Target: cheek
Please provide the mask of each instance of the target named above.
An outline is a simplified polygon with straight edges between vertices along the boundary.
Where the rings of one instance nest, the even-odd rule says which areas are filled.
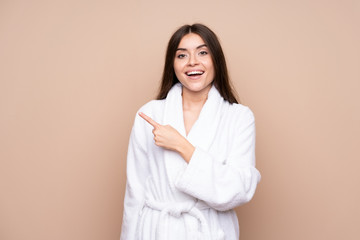
[[[181,71],[180,70],[179,66],[178,65],[174,63],[174,65],[173,66],[176,77],[179,79]]]
[[[209,70],[213,70],[214,68],[213,62],[210,56],[207,58],[206,59],[204,62],[204,66],[205,64],[208,69]]]
[[[176,71],[179,67],[178,68],[179,65],[178,61],[174,60],[173,65],[174,70]]]
[[[173,67],[176,74],[181,73],[183,68],[183,67],[182,63],[178,61],[174,61]]]
[[[211,78],[212,78],[212,80],[214,79],[215,75],[215,69],[213,64],[211,60],[208,62],[207,68]]]
[[[174,65],[174,71],[176,76],[178,76],[180,72],[179,71]]]
[[[214,65],[213,66],[212,61],[211,61],[207,63],[207,67],[208,71],[214,73],[215,72]]]

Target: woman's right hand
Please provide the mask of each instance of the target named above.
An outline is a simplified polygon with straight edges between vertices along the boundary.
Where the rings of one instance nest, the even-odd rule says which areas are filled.
[[[140,112],[139,115],[141,117],[154,127],[153,131],[155,144],[166,149],[179,152],[186,162],[189,162],[194,151],[195,147],[185,138],[179,133],[176,129],[169,125],[162,125],[158,123],[144,113]]]

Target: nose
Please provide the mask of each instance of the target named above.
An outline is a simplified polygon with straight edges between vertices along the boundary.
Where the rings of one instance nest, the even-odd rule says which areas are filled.
[[[190,66],[194,66],[198,64],[198,60],[196,54],[190,54],[188,64]]]

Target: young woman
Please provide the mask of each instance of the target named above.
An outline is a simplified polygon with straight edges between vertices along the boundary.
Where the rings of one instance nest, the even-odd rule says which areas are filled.
[[[233,208],[249,201],[254,193],[261,176],[255,166],[255,126],[253,114],[249,108],[238,103],[230,87],[226,64],[222,49],[216,35],[206,26],[199,24],[181,26],[172,36],[168,45],[162,81],[158,98],[144,105],[136,116],[129,143],[127,166],[127,180],[121,240],[147,239],[152,240],[175,240],[196,239],[213,240],[228,239],[232,240],[239,239],[239,230],[237,217]]]

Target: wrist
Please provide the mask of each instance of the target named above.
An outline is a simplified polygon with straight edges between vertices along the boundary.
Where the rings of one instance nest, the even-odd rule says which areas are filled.
[[[188,164],[190,160],[194,151],[195,151],[195,148],[187,139],[183,138],[183,142],[182,140],[178,147],[178,150],[177,150],[179,153]]]

